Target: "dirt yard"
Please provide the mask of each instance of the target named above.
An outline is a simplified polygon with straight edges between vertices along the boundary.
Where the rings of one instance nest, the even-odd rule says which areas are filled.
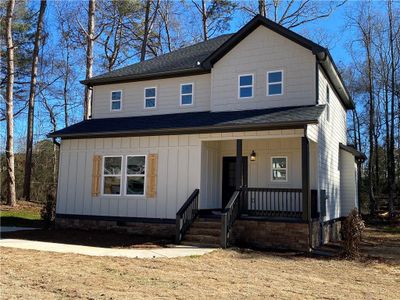
[[[42,299],[67,298],[100,299],[113,299],[140,298],[155,299],[159,298],[196,299],[216,298],[225,299],[251,298],[308,299],[394,299],[398,294],[400,283],[400,257],[397,252],[400,247],[400,233],[379,234],[376,230],[368,230],[363,248],[369,256],[357,262],[335,259],[319,259],[293,253],[279,253],[231,250],[219,250],[201,257],[190,257],[174,259],[156,259],[152,260],[113,258],[100,258],[74,255],[1,248],[0,261],[1,270],[0,283],[1,299],[19,298]],[[388,257],[382,257],[382,250]],[[379,245],[385,245],[385,250]]]

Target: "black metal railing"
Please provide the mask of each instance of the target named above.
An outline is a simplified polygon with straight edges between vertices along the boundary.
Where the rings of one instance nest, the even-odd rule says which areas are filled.
[[[240,213],[242,190],[239,190],[234,192],[227,205],[223,211],[221,215],[221,248],[227,248],[229,241],[230,233],[234,223]]]
[[[185,234],[196,217],[197,217],[199,209],[199,189],[195,189],[179,210],[176,215],[176,243],[179,243],[183,238]]]
[[[303,202],[302,189],[282,188],[259,188],[245,187],[241,189],[243,193],[242,197],[243,199],[242,204],[241,213],[249,216],[272,217],[297,218],[301,218],[303,209]]]

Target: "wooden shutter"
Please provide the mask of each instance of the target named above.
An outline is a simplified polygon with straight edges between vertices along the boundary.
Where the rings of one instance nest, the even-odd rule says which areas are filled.
[[[146,197],[148,198],[152,198],[156,197],[157,191],[157,178],[158,158],[158,154],[149,154],[148,156],[146,170]]]
[[[102,156],[98,155],[94,155],[93,158],[92,178],[92,196],[95,197],[99,196],[100,192],[100,187],[101,171],[102,167],[101,166],[102,160]]]

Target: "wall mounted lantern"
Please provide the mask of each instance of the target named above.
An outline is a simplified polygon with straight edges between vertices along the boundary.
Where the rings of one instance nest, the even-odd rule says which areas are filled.
[[[254,150],[252,150],[250,157],[250,161],[256,161],[256,154]]]

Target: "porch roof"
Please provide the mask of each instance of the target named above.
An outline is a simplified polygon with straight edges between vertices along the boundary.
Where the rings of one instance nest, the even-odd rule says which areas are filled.
[[[159,135],[172,134],[204,133],[211,132],[246,131],[256,130],[302,128],[305,125],[318,123],[318,120],[324,109],[324,105],[285,107],[255,110],[212,112],[208,111],[159,115],[127,117],[119,118],[103,118],[86,120],[60,130],[50,133],[48,137],[75,138],[85,138],[127,136]]]

